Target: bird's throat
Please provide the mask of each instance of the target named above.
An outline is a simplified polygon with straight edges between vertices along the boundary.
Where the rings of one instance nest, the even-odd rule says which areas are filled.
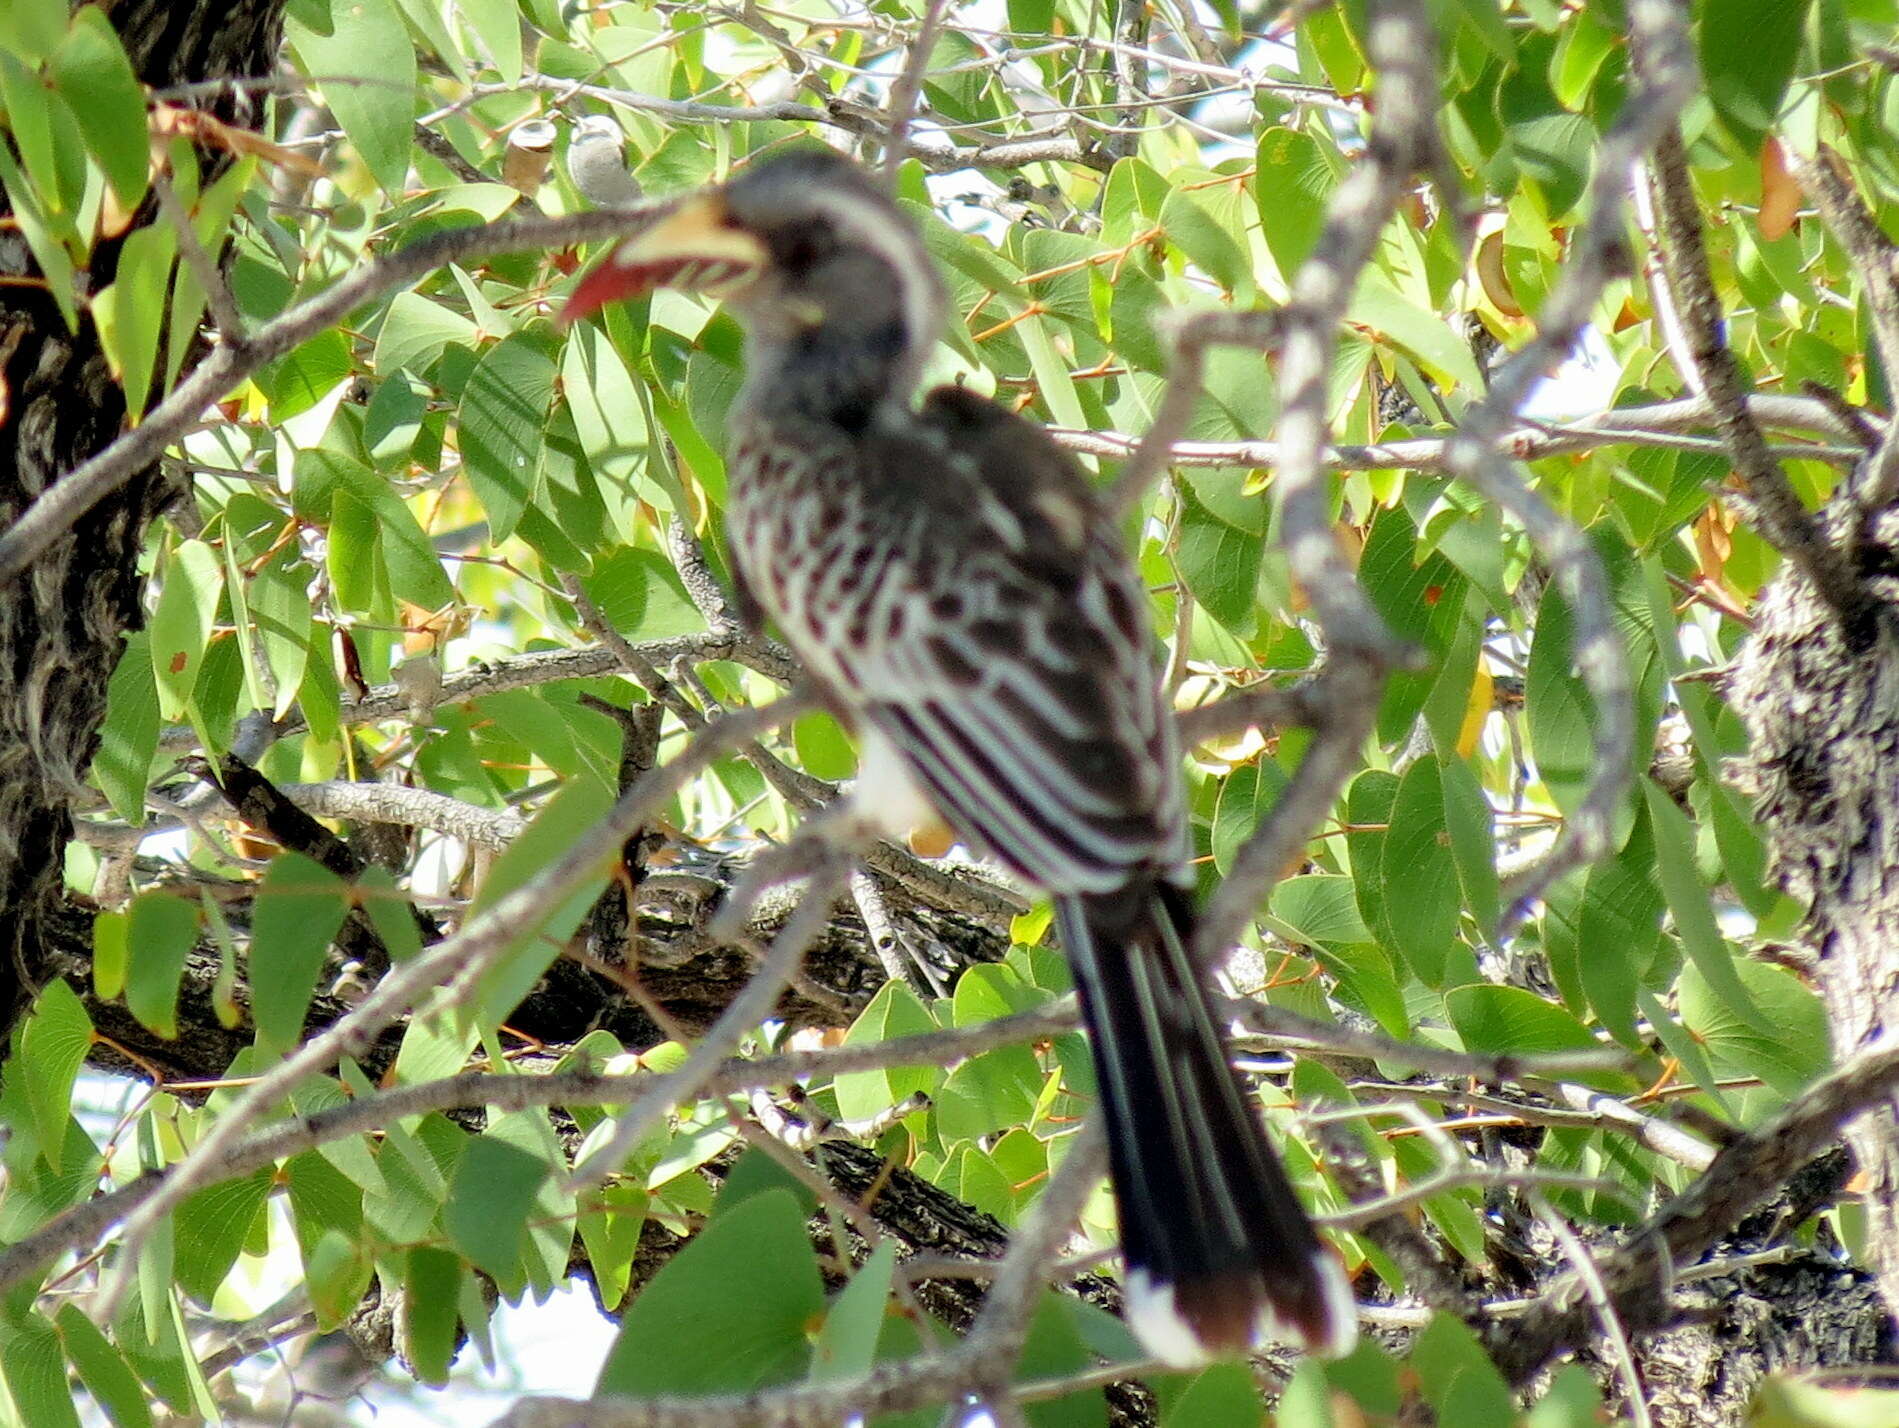
[[[770,423],[822,423],[853,434],[862,432],[883,408],[906,404],[916,385],[920,366],[899,320],[872,326],[844,323],[822,323],[783,336],[754,330],[747,356],[748,374],[742,399],[747,416]]]

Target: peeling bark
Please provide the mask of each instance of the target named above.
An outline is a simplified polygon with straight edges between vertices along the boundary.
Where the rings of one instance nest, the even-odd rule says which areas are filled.
[[[1890,612],[1899,592],[1899,565],[1894,565],[1899,513],[1887,512],[1855,541],[1858,573],[1878,603],[1876,628],[1854,640],[1791,561],[1759,602],[1756,630],[1738,661],[1729,695],[1750,736],[1750,750],[1743,767],[1753,785],[1774,873],[1786,891],[1806,906],[1817,984],[1827,1012],[1836,1061],[1885,1035],[1899,1012],[1899,629]],[[1899,1131],[1891,1104],[1857,1118],[1845,1132],[1859,1165],[1868,1212],[1869,1257],[1889,1312],[1899,1311]],[[1858,522],[1856,514],[1836,507],[1825,520],[1830,538],[1840,543]]]

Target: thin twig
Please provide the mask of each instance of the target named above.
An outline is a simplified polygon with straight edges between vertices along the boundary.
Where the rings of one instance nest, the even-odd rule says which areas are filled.
[[[437,696],[437,706],[450,706],[499,692],[612,673],[620,661],[610,648],[589,648],[535,651],[495,662],[477,664],[446,677]],[[679,660],[733,660],[788,687],[797,674],[796,667],[763,642],[756,642],[733,630],[713,630],[701,634],[641,642],[633,647],[653,666],[673,664]],[[406,695],[396,684],[375,686],[364,698],[344,702],[338,711],[339,720],[347,726],[404,717]],[[175,726],[161,734],[159,748],[175,752],[198,747],[199,734],[188,726]],[[269,726],[268,742],[304,731],[308,727],[300,712],[294,711]],[[262,757],[256,750],[249,757]]]
[[[240,345],[221,344],[134,427],[56,481],[0,536],[0,587],[11,582],[101,500],[142,471],[199,420],[204,411],[264,365],[335,325],[369,300],[453,262],[524,249],[556,250],[576,243],[623,236],[662,212],[664,204],[633,209],[595,210],[554,218],[521,218],[432,234],[397,252],[372,261],[264,325]]]
[[[1434,30],[1420,0],[1386,0],[1373,9],[1368,46],[1379,77],[1379,103],[1365,152],[1333,195],[1316,249],[1296,272],[1291,302],[1280,315],[1283,334],[1280,367],[1280,464],[1274,472],[1284,547],[1291,573],[1311,603],[1329,654],[1322,678],[1329,711],[1272,811],[1236,853],[1196,935],[1196,955],[1210,962],[1235,943],[1272,884],[1284,874],[1359,763],[1362,742],[1371,729],[1386,672],[1400,661],[1401,650],[1364,594],[1333,530],[1323,454],[1328,442],[1328,389],[1337,335],[1356,281],[1403,196],[1405,181],[1435,144],[1436,90]]]
[[[886,106],[887,133],[884,142],[883,172],[887,183],[894,185],[898,170],[905,156],[907,140],[930,68],[930,60],[948,8],[948,0],[925,0],[921,16],[908,44],[908,53],[902,70],[891,87]]]
[[[1200,398],[1205,354],[1210,346],[1225,345],[1267,349],[1283,335],[1280,311],[1263,309],[1237,312],[1218,310],[1195,311],[1171,320],[1169,381],[1155,416],[1116,479],[1107,501],[1118,516],[1125,513],[1142,498],[1164,469]]]
[[[1713,408],[1696,397],[1640,406],[1610,409],[1577,421],[1524,423],[1507,429],[1495,439],[1499,451],[1512,460],[1529,460],[1623,445],[1715,453],[1724,450],[1718,438],[1689,434],[1713,425]],[[1747,409],[1760,423],[1834,437],[1840,444],[1782,444],[1769,448],[1775,455],[1851,467],[1864,457],[1864,446],[1858,427],[1813,398],[1755,393],[1748,397]],[[1414,438],[1370,444],[1337,444],[1324,447],[1321,460],[1332,470],[1409,470],[1445,472],[1451,436]],[[1174,467],[1244,467],[1276,469],[1285,461],[1282,443],[1268,440],[1213,442],[1175,440],[1161,464]],[[1116,431],[1050,427],[1050,436],[1063,446],[1078,453],[1111,459],[1130,458],[1147,439]],[[1858,421],[1875,421],[1871,414],[1854,408]]]
[[[1556,1241],[1573,1267],[1583,1288],[1586,1299],[1597,1318],[1636,1428],[1653,1428],[1639,1373],[1624,1325],[1581,1239],[1540,1193],[1532,1193],[1529,1200],[1537,1218]]]
[[[1743,401],[1747,389],[1744,374],[1724,336],[1724,314],[1710,274],[1698,205],[1691,185],[1685,148],[1672,122],[1656,143],[1650,170],[1653,177],[1657,226],[1663,245],[1663,266],[1684,337],[1685,357],[1715,412],[1717,428],[1754,509],[1754,523],[1766,538],[1803,572],[1822,601],[1834,612],[1851,640],[1869,635],[1877,606],[1873,595],[1856,576],[1846,552],[1831,543],[1812,514],[1806,510],[1780,462],[1773,457]],[[1665,63],[1650,43],[1633,46],[1639,73]]]

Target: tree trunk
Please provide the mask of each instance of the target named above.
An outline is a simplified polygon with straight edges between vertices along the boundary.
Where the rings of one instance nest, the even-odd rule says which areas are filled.
[[[58,950],[87,945],[87,918],[64,895],[62,874],[72,795],[82,787],[104,719],[108,676],[120,657],[123,637],[144,622],[137,560],[146,524],[179,494],[154,465],[101,502],[0,597],[0,930],[0,1055],[13,1023],[56,965]],[[0,528],[9,524],[62,474],[108,445],[122,429],[126,410],[89,317],[71,334],[46,290],[11,281],[38,275],[18,228],[0,228],[0,455]],[[141,81],[156,89],[191,81],[269,74],[280,43],[282,0],[182,4],[169,0],[121,0],[110,12]],[[120,244],[102,240],[80,282],[87,294],[113,281]],[[256,106],[249,92],[234,92],[204,105],[229,123],[251,126]],[[224,165],[226,156],[206,152],[200,159],[209,175]],[[156,221],[149,199],[140,221]]]
[[[1882,1036],[1899,1005],[1899,695],[1899,632],[1886,612],[1899,592],[1891,564],[1899,518],[1888,511],[1858,547],[1860,573],[1882,605],[1882,617],[1863,642],[1851,639],[1791,561],[1760,601],[1755,633],[1739,659],[1729,695],[1751,738],[1748,762],[1774,872],[1787,893],[1806,904],[1817,984],[1827,1010],[1834,1056],[1840,1061]],[[1868,1257],[1889,1312],[1899,1312],[1899,1139],[1891,1104],[1861,1116],[1844,1129],[1859,1166],[1868,1214]],[[1834,538],[1857,515],[1836,510],[1828,515]]]

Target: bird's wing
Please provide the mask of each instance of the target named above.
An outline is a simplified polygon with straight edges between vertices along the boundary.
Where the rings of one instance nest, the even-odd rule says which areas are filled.
[[[1049,892],[1092,892],[1119,888],[1134,870],[1171,870],[1186,853],[1176,741],[1157,681],[1147,609],[1116,525],[1070,458],[1041,429],[983,398],[948,387],[925,402],[919,431],[894,433],[863,448],[871,494],[906,516],[908,535],[880,582],[884,610],[902,608],[900,628],[873,619],[870,639],[850,642],[849,686],[861,715],[893,745],[956,831]]]

